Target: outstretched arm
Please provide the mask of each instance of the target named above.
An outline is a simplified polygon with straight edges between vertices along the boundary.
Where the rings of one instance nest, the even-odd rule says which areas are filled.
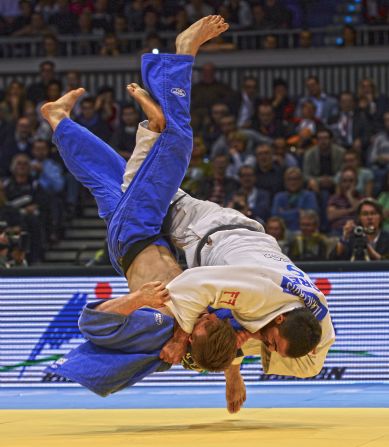
[[[134,292],[124,296],[110,300],[105,301],[96,307],[95,309],[102,312],[113,313],[128,316],[136,310],[144,306],[155,308],[159,308],[164,306],[166,301],[170,298],[169,292],[165,287],[162,282],[158,281],[146,283],[141,288]]]
[[[227,410],[231,413],[236,413],[239,411],[246,399],[246,389],[244,381],[240,373],[240,364],[236,365],[230,365],[230,367],[224,371],[226,382],[226,392]]]

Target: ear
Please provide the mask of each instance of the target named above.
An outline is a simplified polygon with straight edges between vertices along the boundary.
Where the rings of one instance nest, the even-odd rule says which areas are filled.
[[[275,323],[279,325],[283,323],[284,322],[286,318],[284,314],[280,314],[282,315],[279,315],[274,319]]]
[[[191,344],[193,339],[191,334],[188,339],[188,343]]]

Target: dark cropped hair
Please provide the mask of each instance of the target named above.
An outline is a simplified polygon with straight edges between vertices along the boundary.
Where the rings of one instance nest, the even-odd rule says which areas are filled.
[[[192,338],[191,347],[192,356],[197,365],[209,371],[214,372],[222,371],[229,367],[231,363],[236,356],[237,350],[237,340],[235,332],[228,320],[218,320],[206,326],[206,335],[197,336]]]
[[[288,340],[287,357],[296,358],[306,355],[314,349],[319,343],[322,333],[321,325],[309,309],[305,308],[297,308],[285,314],[285,319],[279,326],[279,332],[282,337]]]
[[[374,199],[370,197],[368,198],[362,199],[359,203],[356,211],[356,215],[359,216],[362,210],[362,207],[366,205],[372,206],[380,216],[382,220],[383,218],[383,208],[381,204]]]

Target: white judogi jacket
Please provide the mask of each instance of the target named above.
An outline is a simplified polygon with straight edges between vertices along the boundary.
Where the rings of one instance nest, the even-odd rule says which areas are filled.
[[[190,334],[199,314],[209,305],[215,308],[229,308],[238,322],[252,333],[263,327],[277,316],[298,307],[302,307],[311,301],[311,311],[323,313],[328,306],[324,294],[318,290],[306,274],[296,267],[289,258],[283,254],[274,238],[264,233],[241,229],[215,233],[202,251],[202,263],[208,266],[189,269],[169,283],[167,287],[171,294],[171,303],[167,304],[183,330]],[[282,357],[276,352],[270,352],[262,342],[250,339],[242,348],[245,355],[261,355],[263,370],[268,374],[292,375],[299,377],[310,377],[319,373],[322,367],[329,348],[335,339],[334,331],[328,311],[322,322],[322,338],[314,353],[295,359]],[[301,299],[299,295],[303,296],[306,300]],[[315,302],[312,297],[319,301]]]

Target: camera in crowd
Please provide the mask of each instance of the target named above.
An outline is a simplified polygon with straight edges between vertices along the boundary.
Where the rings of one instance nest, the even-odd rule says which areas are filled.
[[[24,231],[14,231],[9,228],[7,222],[3,221],[0,221],[0,251],[5,251],[5,255],[3,252],[2,258],[0,264],[4,267],[9,267],[19,265],[27,265],[25,260],[25,256],[28,251],[29,247],[29,234]]]
[[[367,249],[367,241],[366,236],[374,233],[375,231],[374,227],[364,227],[359,225],[354,227],[353,231],[354,239],[351,261],[359,260],[363,260],[368,261],[370,260]]]

